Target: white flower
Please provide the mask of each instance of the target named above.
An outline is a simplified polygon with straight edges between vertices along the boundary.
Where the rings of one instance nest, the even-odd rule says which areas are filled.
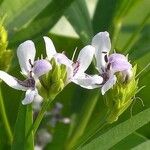
[[[72,67],[73,65],[73,75],[71,79],[71,81],[79,85],[84,88],[91,89],[93,89],[99,87],[102,82],[103,82],[103,78],[101,76],[97,75],[89,75],[85,73],[85,72],[90,65],[93,59],[93,57],[95,50],[91,45],[88,45],[84,47],[80,52],[77,59],[73,64]]]
[[[89,45],[84,47],[80,52],[76,61],[74,62],[66,57],[63,53],[57,53],[55,49],[54,45],[50,38],[46,37],[44,37],[46,48],[47,55],[49,60],[51,60],[51,58],[55,58],[55,59],[59,64],[63,64],[66,65],[67,69],[67,77],[66,84],[70,82],[73,82],[81,86],[82,87],[89,89],[93,89],[94,88],[99,87],[103,80],[102,77],[101,77],[97,75],[89,75],[85,73],[85,72],[91,63],[92,61],[95,49],[91,46]]]
[[[23,106],[24,105],[31,103],[33,100],[37,100],[41,99],[41,97],[38,93],[36,86],[36,82],[38,82],[38,78],[49,71],[52,68],[50,63],[46,60],[42,59],[40,60],[34,61],[36,52],[34,43],[32,41],[28,40],[21,44],[19,46],[17,50],[17,55],[18,57],[21,70],[21,72],[27,79],[23,81],[21,81],[14,77],[10,75],[5,72],[0,70],[0,79],[2,79],[6,84],[15,89],[19,90],[26,91],[25,97],[22,102]]]
[[[97,65],[96,67],[100,74],[103,78],[104,79],[103,84],[101,89],[102,95],[104,95],[106,91],[113,87],[117,80],[115,73],[117,72],[121,72],[123,75],[125,81],[125,78],[130,78],[132,75],[132,66],[128,61],[128,60],[124,55],[116,53],[109,55],[109,53],[111,49],[111,42],[109,37],[109,33],[107,32],[100,32],[93,37],[92,42],[92,46],[95,47],[95,54]]]

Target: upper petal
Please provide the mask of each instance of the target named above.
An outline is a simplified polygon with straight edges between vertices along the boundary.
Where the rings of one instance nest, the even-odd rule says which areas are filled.
[[[89,89],[93,89],[101,86],[102,81],[103,83],[103,78],[100,76],[96,75],[92,75],[82,74],[83,75],[76,77],[78,78],[73,78],[72,81],[73,82],[79,85],[84,88]]]
[[[63,64],[67,66],[71,66],[73,62],[64,54],[62,53],[56,53],[54,56],[55,59],[58,64]]]
[[[115,53],[116,54],[112,54],[110,55],[108,60],[111,65],[111,69],[113,73],[122,71],[129,70],[133,67],[132,66],[128,61],[126,57],[124,55]]]
[[[29,104],[34,100],[35,96],[37,93],[37,91],[36,90],[28,89],[26,92],[25,97],[22,101],[22,104],[25,105]]]
[[[45,74],[51,70],[52,68],[51,64],[49,63],[50,62],[44,59],[42,59],[40,60],[35,61],[33,69],[33,74],[34,72],[35,77],[37,77],[37,78]]]
[[[10,75],[5,72],[0,70],[0,79],[4,81],[7,85],[15,89],[19,90],[23,90],[23,91],[27,90],[27,88],[19,84],[17,79],[14,77]]]
[[[31,71],[32,65],[34,62],[36,51],[34,43],[32,41],[28,40],[28,41],[23,42],[25,43],[20,44],[17,50],[17,54],[19,61],[20,67],[22,71],[23,74],[27,76],[28,76],[29,72]]]
[[[116,82],[117,79],[115,75],[111,75],[109,79],[107,81],[102,87],[101,90],[103,96],[109,89],[111,89]]]
[[[54,45],[52,41],[49,37],[43,36],[45,37],[43,37],[45,42],[46,52],[48,58],[50,61],[52,57],[56,54],[56,50]]]
[[[78,56],[77,61],[79,64],[78,72],[85,72],[91,63],[93,58],[93,56],[95,52],[95,48],[93,46],[89,45],[88,45],[84,47],[80,52]]]
[[[104,68],[105,68],[106,62],[105,57],[107,57],[109,53],[109,52],[111,49],[111,42],[109,37],[109,33],[105,31],[106,32],[100,32],[93,37],[92,42],[92,46],[96,47],[95,48],[95,55],[97,64],[97,68],[101,73],[103,67]]]

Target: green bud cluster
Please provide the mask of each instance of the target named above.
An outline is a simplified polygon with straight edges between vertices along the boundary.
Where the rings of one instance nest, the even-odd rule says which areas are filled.
[[[3,26],[2,27],[2,23],[0,23],[0,70],[8,71],[7,70],[9,69],[10,65],[10,63],[12,59],[13,54],[11,50],[7,50],[8,43],[7,38],[7,32]]]
[[[114,89],[109,90],[106,95],[106,101],[105,101],[108,108],[108,113],[107,122],[109,123],[113,123],[113,122],[118,120],[118,118],[130,105],[132,103],[136,93],[137,93],[138,87],[138,79],[136,79],[136,66],[134,66],[132,70],[133,72],[133,74],[130,80],[129,78],[129,81],[126,81],[122,82],[121,77],[123,75],[119,74],[117,76],[118,82],[116,84],[113,88]]]
[[[52,60],[50,62],[52,66],[52,70],[50,70],[47,74],[43,75],[40,79],[40,86],[37,87],[39,87],[39,91],[41,95],[42,96],[47,99],[48,98],[51,96],[56,95],[63,90],[64,87],[66,83],[67,75],[67,71],[66,66],[62,64],[58,64],[53,57]]]

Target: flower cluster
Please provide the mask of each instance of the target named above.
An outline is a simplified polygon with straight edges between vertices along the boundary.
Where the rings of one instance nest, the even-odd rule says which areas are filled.
[[[47,98],[51,95],[57,95],[68,83],[72,82],[84,88],[89,89],[100,88],[103,95],[108,93],[105,93],[117,85],[121,83],[126,84],[132,80],[133,76],[133,71],[132,66],[129,61],[127,57],[121,54],[117,53],[109,54],[111,49],[111,43],[108,32],[100,32],[93,37],[91,44],[86,46],[80,51],[76,60],[75,61],[70,59],[63,53],[58,53],[56,50],[52,41],[49,37],[44,37],[45,44],[47,57],[44,59],[39,59],[35,60],[36,51],[34,43],[30,40],[24,42],[24,43],[20,44],[17,50],[17,54],[19,61],[21,72],[26,78],[24,81],[22,81],[12,76],[1,70],[0,71],[0,78],[7,84],[11,87],[18,90],[26,91],[25,97],[22,102],[23,105],[29,104],[34,101],[37,102],[41,101],[42,97]],[[94,58],[96,61],[95,69],[99,72],[96,74],[87,74],[86,71],[92,62]],[[129,98],[131,99],[135,93]]]

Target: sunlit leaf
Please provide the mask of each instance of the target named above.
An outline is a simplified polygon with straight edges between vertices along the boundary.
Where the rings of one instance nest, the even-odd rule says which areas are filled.
[[[124,122],[118,125],[102,135],[96,138],[86,145],[81,148],[83,150],[87,149],[85,150],[97,149],[95,148],[99,147],[104,150],[106,150],[110,148],[126,137],[132,133],[136,130],[138,129],[149,122],[150,122],[150,116],[149,118],[150,112],[150,108],[149,108],[136,115]]]
[[[90,41],[93,34],[93,31],[91,21],[88,10],[86,5],[85,0],[76,0],[76,1],[72,3],[70,7],[66,10],[65,15],[65,16],[69,21],[74,28],[75,30],[79,35],[84,44],[86,44]]]

